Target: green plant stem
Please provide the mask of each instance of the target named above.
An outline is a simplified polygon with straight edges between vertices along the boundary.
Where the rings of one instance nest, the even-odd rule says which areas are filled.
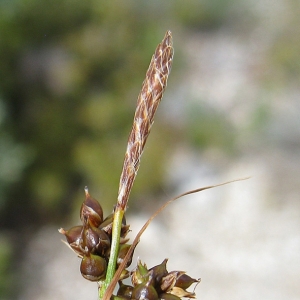
[[[119,251],[120,235],[122,224],[123,217],[125,212],[124,210],[117,206],[116,211],[115,209],[114,215],[112,231],[112,236],[111,251],[108,265],[107,270],[106,278],[104,282],[99,290],[99,300],[103,298],[104,294],[114,275],[116,270],[116,264],[118,256]]]

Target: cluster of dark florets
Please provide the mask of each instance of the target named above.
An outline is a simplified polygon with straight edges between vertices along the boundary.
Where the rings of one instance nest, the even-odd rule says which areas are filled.
[[[195,298],[195,293],[189,292],[186,289],[190,287],[193,283],[197,283],[201,281],[188,276],[184,271],[174,271],[168,272],[166,267],[167,259],[165,259],[161,264],[148,269],[147,266],[139,261],[135,270],[131,274],[131,279],[132,285],[126,285],[119,281],[119,288],[116,296],[113,296],[112,299],[129,300],[127,299],[138,300],[146,299],[151,300],[179,300],[183,297],[191,298]]]
[[[92,198],[86,187],[85,191],[86,197],[80,209],[80,217],[82,225],[75,226],[68,230],[58,229],[67,238],[67,244],[81,259],[80,271],[83,277],[91,281],[100,281],[105,280],[108,261],[110,256],[112,236],[112,228],[114,213],[104,219],[102,207],[96,199]],[[193,284],[201,281],[188,276],[184,271],[174,271],[168,272],[166,267],[167,258],[161,264],[149,269],[139,261],[135,270],[131,272],[125,269],[122,273],[119,283],[119,288],[116,296],[113,295],[111,299],[116,300],[146,300],[179,300],[184,297],[191,298],[195,298],[195,293],[188,292],[187,289]],[[127,243],[129,239],[126,238],[129,228],[124,217],[122,223],[117,267],[121,264],[131,245]],[[130,276],[132,285],[125,285],[122,281]],[[132,254],[125,267],[129,267],[132,261]]]
[[[103,211],[101,205],[96,199],[92,198],[86,187],[85,191],[86,197],[80,209],[80,218],[82,222],[82,225],[75,226],[68,230],[59,229],[59,232],[65,235],[69,247],[82,259],[81,261],[80,270],[83,277],[91,281],[98,281],[105,279],[108,260],[109,260],[111,244],[112,234],[113,213],[104,219],[103,218]],[[119,257],[118,258],[117,264],[120,264],[125,256],[131,245],[126,243],[130,240],[125,238],[129,230],[129,225],[126,225],[126,221],[124,217],[123,219],[121,233]]]

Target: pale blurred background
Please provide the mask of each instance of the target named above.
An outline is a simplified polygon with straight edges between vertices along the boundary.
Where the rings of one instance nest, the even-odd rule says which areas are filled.
[[[223,0],[106,1],[102,0],[72,1],[11,0],[0,3],[0,299],[74,300],[97,299],[97,285],[80,277],[79,260],[62,242],[58,227],[68,228],[79,223],[79,207],[84,198],[84,185],[88,186],[91,194],[101,202],[106,214],[110,213],[117,196],[119,178],[137,96],[152,54],[168,28],[173,33],[175,52],[174,62],[168,85],[143,156],[140,170],[131,194],[127,219],[132,229],[132,239],[147,219],[160,205],[172,197],[187,190],[252,175],[250,179],[183,198],[174,203],[153,222],[141,238],[131,270],[135,265],[138,257],[150,267],[169,257],[168,270],[186,270],[190,276],[203,279],[196,289],[198,299],[258,299],[267,300],[300,299],[300,37],[300,2],[296,0],[247,0],[243,1]]]

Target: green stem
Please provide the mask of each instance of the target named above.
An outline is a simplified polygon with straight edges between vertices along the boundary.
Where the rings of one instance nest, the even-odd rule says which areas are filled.
[[[120,235],[123,217],[124,215],[124,210],[121,209],[117,207],[114,213],[113,225],[112,230],[112,236],[111,251],[108,265],[107,270],[106,278],[101,287],[99,290],[99,300],[103,298],[104,294],[114,275],[116,270],[116,264],[118,256],[119,251]]]

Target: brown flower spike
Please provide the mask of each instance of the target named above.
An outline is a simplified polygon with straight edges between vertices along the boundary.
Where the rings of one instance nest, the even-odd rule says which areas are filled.
[[[125,211],[131,189],[140,165],[140,159],[147,139],[150,132],[156,110],[162,98],[167,82],[168,76],[171,70],[173,58],[172,36],[170,31],[167,31],[163,40],[157,47],[151,61],[137,101],[137,107],[135,112],[133,126],[129,137],[122,171],[120,179],[117,205]]]
[[[119,243],[118,239],[119,233],[119,228],[118,221],[125,213],[128,200],[131,189],[139,168],[141,156],[147,139],[151,129],[156,111],[162,97],[167,84],[167,80],[171,70],[174,52],[171,32],[167,31],[162,41],[157,47],[149,65],[137,102],[137,106],[134,117],[133,126],[129,136],[123,167],[120,180],[117,204],[115,209],[114,230],[112,237],[112,242],[111,249],[115,249]],[[110,287],[103,285],[102,291],[106,290],[103,300],[109,299],[117,279],[121,274],[122,270],[125,266],[122,262],[112,283],[109,276],[107,282],[110,282]],[[110,257],[108,269],[108,273],[115,268],[116,260],[116,255]],[[136,244],[130,248],[126,256],[131,257]]]

